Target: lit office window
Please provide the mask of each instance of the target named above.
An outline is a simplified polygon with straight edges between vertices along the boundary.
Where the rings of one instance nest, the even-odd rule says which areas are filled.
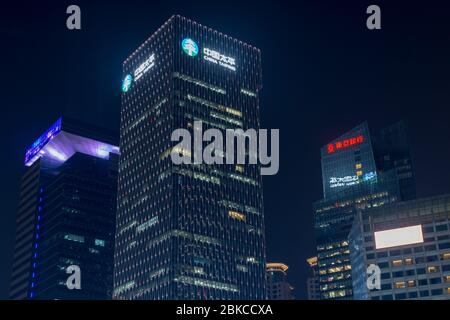
[[[428,273],[432,273],[439,272],[440,269],[439,266],[429,266],[427,269]]]
[[[402,266],[403,262],[402,260],[394,260],[393,259],[392,264],[393,267],[397,267]]]
[[[95,239],[95,244],[96,246],[100,246],[104,247],[105,245],[105,241],[100,239]]]
[[[416,284],[415,280],[410,280],[408,281],[407,282],[407,286],[410,287],[414,287]]]
[[[449,260],[450,258],[450,252],[442,254],[441,259],[444,260]]]
[[[245,221],[245,215],[241,213],[234,211],[229,211],[228,213],[231,218],[236,219],[241,221]]]
[[[84,237],[82,236],[77,235],[73,234],[65,234],[64,237],[65,240],[69,240],[71,241],[83,243],[84,241]]]

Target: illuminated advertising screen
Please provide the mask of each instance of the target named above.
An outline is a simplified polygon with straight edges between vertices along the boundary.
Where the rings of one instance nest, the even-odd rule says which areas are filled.
[[[376,246],[376,249],[381,249],[393,247],[413,244],[422,243],[424,242],[423,238],[422,227],[421,225],[416,225],[414,226],[406,227],[387,230],[375,232],[374,234]]]

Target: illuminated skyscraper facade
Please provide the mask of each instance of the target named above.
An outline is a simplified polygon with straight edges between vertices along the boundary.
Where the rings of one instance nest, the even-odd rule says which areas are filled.
[[[325,199],[329,198],[362,182],[376,180],[376,167],[369,129],[367,123],[363,123],[329,143],[321,149],[322,174],[324,195]]]
[[[269,300],[290,300],[294,299],[293,292],[293,287],[289,284],[288,279],[287,271],[289,268],[288,266],[282,263],[267,263],[266,271],[267,273],[267,296]]]
[[[350,236],[350,244],[354,298],[360,300],[379,300],[430,299],[435,300],[450,299],[450,195],[435,197],[395,203],[378,208],[358,211]],[[379,268],[379,289],[375,285],[375,280],[368,282],[373,286],[367,287],[367,276],[377,276],[371,271],[368,275],[367,268],[372,265]]]
[[[116,205],[118,158],[117,136],[112,132],[65,119],[60,119],[32,144],[25,154],[25,170],[22,178],[20,202],[17,217],[17,225],[10,293],[10,299],[111,299]],[[81,289],[70,289],[66,284],[71,273],[67,273],[68,266],[78,266],[81,273]]]
[[[370,133],[368,124],[365,122],[324,146],[321,150],[324,199],[313,204],[318,260],[318,269],[321,299],[352,299],[353,295],[352,286],[349,241],[348,237],[357,211],[375,207],[415,197],[415,186],[409,146],[407,139],[399,139],[399,134],[403,137],[407,136],[405,127],[403,123],[399,123],[375,135]]]
[[[204,130],[211,128],[223,131],[228,128],[259,128],[259,91],[261,87],[261,59],[259,50],[238,40],[179,16],[173,16],[132,54],[123,64],[121,124],[121,160],[119,174],[118,209],[114,280],[114,298],[119,299],[266,299],[264,224],[261,177],[258,165],[224,165],[188,164],[176,165],[171,161],[171,153],[176,152],[192,157],[189,150],[176,150],[170,136],[175,129],[184,128],[193,133],[195,121],[202,121]]]
[[[307,259],[307,262],[311,269],[306,282],[307,292],[307,299],[310,300],[320,300],[321,296],[320,295],[320,287],[318,271],[318,264],[317,257],[312,257]]]

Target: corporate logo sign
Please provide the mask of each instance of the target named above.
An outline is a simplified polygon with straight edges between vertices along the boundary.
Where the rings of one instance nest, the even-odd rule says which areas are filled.
[[[330,177],[329,183],[329,187],[332,188],[343,187],[347,187],[352,186],[361,182],[369,181],[373,180],[377,178],[377,176],[376,172],[370,172],[366,173],[363,175],[352,175],[341,177]]]
[[[354,137],[333,143],[328,144],[327,147],[327,153],[329,154],[333,153],[342,149],[345,149],[352,146],[363,143],[364,141],[364,136],[362,135],[358,135],[360,136]]]
[[[203,59],[211,63],[216,64],[233,71],[236,71],[236,63],[235,58],[227,56],[215,50],[208,48],[204,47],[202,51],[203,53]],[[190,56],[193,57],[197,56],[199,51],[199,47],[195,41],[189,38],[182,39],[181,46],[185,53]]]
[[[154,67],[155,63],[155,54],[153,53],[134,71],[134,81],[138,81],[142,76],[152,68]]]
[[[182,40],[182,48],[184,52],[188,55],[192,57],[195,57],[198,53],[199,49],[198,46],[194,40],[187,38]]]
[[[155,54],[153,53],[142,63],[137,67],[133,73],[134,77],[130,74],[127,74],[125,78],[123,79],[122,84],[122,92],[126,93],[131,88],[132,84],[132,83],[137,81],[146,73],[155,66]]]
[[[128,74],[124,79],[122,83],[122,92],[127,92],[131,87],[133,80],[133,76],[132,78],[131,74]]]

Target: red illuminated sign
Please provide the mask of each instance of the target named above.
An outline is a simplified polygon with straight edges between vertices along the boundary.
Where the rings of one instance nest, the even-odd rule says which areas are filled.
[[[347,148],[361,143],[364,141],[364,137],[361,135],[359,136],[350,138],[333,143],[327,145],[327,151],[329,154],[339,150]]]

